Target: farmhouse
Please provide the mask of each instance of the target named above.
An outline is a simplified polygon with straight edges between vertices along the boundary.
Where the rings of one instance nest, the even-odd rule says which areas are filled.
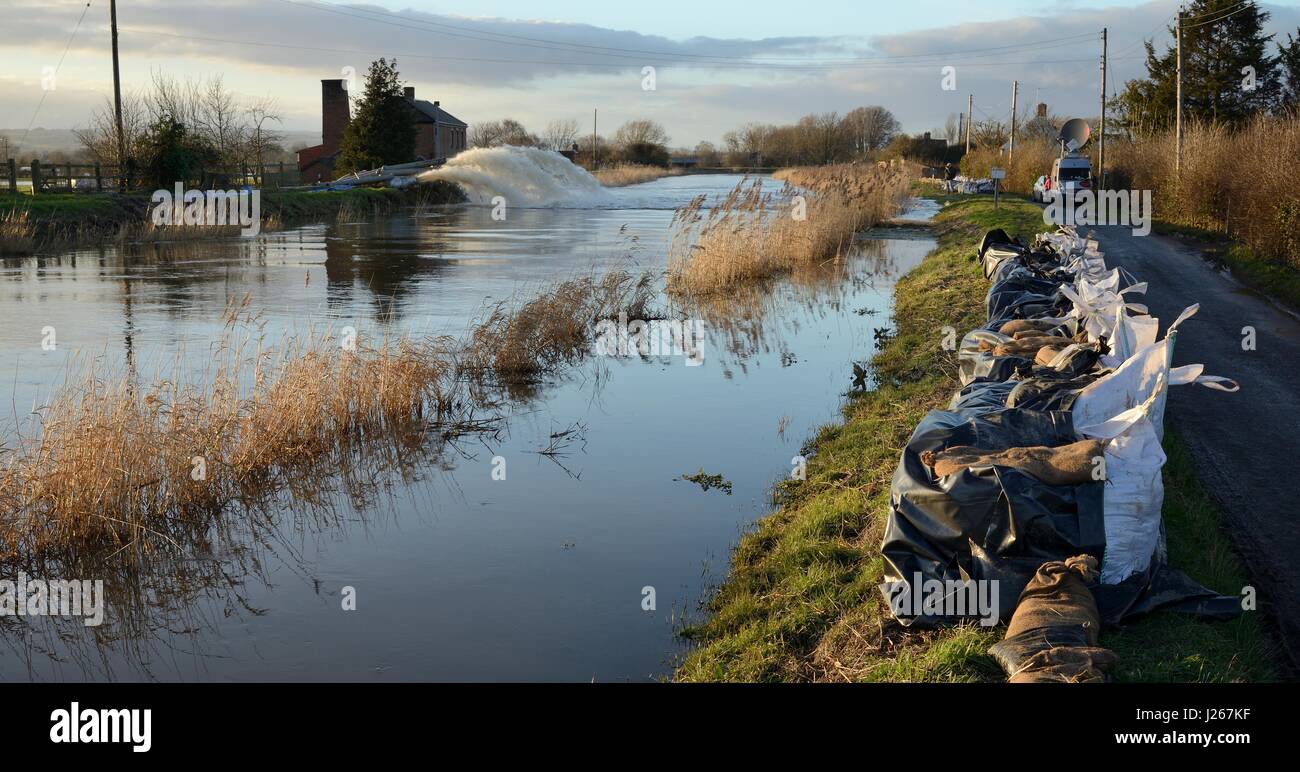
[[[298,154],[298,166],[302,183],[335,180],[334,166],[343,132],[350,120],[350,107],[347,90],[342,79],[322,79],[322,144],[302,149]],[[417,129],[415,155],[411,160],[449,158],[466,148],[467,125],[443,109],[438,101],[431,102],[415,98],[415,87],[407,86],[404,90],[403,99],[413,114]]]

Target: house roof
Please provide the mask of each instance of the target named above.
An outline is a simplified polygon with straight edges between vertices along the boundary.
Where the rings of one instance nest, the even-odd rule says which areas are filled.
[[[405,99],[425,120],[433,120],[442,125],[450,125],[462,127],[467,127],[466,123],[456,118],[439,106],[435,107],[435,105],[429,101],[411,98]]]

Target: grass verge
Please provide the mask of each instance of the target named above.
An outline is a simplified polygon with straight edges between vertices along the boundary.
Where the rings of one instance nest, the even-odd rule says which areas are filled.
[[[936,631],[908,631],[892,620],[878,590],[883,566],[879,548],[888,510],[889,483],[903,445],[927,410],[944,407],[957,386],[955,353],[941,349],[943,325],[967,331],[983,322],[986,282],[972,258],[974,245],[987,229],[998,227],[1026,236],[1042,230],[1041,209],[1032,203],[1005,198],[996,210],[989,195],[952,202],[936,217],[937,247],[895,287],[896,335],[871,360],[878,389],[848,398],[842,423],[823,427],[804,449],[808,462],[806,481],[786,480],[774,490],[775,511],[757,523],[736,545],[727,578],[707,602],[705,619],[682,630],[695,645],[674,674],[681,681],[1000,681],[1004,676],[986,650],[1002,636],[1001,628],[960,627]],[[1121,655],[1117,678],[1131,681],[1217,681],[1270,679],[1273,673],[1261,620],[1253,613],[1226,624],[1161,613],[1139,621],[1122,631],[1104,634],[1101,642]],[[1246,582],[1243,567],[1219,527],[1218,513],[1193,474],[1184,449],[1169,433],[1165,513],[1171,563],[1213,589],[1235,595]]]

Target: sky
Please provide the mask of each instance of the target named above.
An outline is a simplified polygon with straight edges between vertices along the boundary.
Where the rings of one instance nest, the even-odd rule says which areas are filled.
[[[1173,41],[1166,29],[1179,4],[1175,1],[1078,0],[1052,3],[891,0],[710,1],[478,0],[471,4],[431,0],[355,3],[286,0],[118,0],[123,90],[145,90],[154,72],[194,80],[218,75],[244,99],[273,99],[286,131],[320,131],[320,79],[364,74],[371,59],[396,55],[401,73],[421,98],[434,99],[467,123],[513,117],[539,133],[550,120],[575,119],[589,132],[594,109],[603,135],[627,119],[652,118],[665,126],[675,147],[692,147],[748,122],[789,123],[810,112],[846,112],[861,105],[884,105],[912,132],[942,129],[949,115],[963,112],[972,93],[976,119],[1008,115],[1012,80],[1018,80],[1021,110],[1042,100],[1055,114],[1093,116],[1098,112],[1100,32],[1108,28],[1110,62],[1109,93],[1144,73],[1141,41],[1154,38],[1161,49]],[[0,0],[0,128],[76,128],[113,94],[106,0]],[[1262,4],[1274,16],[1268,29],[1283,36],[1300,28],[1300,0]]]

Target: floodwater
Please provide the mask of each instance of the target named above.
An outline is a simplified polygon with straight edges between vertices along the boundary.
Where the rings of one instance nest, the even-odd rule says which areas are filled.
[[[846,265],[823,276],[786,280],[709,308],[678,310],[706,321],[702,365],[688,367],[685,356],[591,358],[510,407],[499,433],[356,468],[312,486],[315,502],[284,501],[255,518],[242,512],[142,567],[91,569],[113,589],[102,627],[85,627],[80,620],[0,617],[0,680],[632,680],[665,677],[685,648],[675,630],[725,574],[729,551],[745,528],[768,511],[770,486],[791,471],[793,459],[816,426],[834,420],[853,379],[851,366],[872,356],[874,328],[888,326],[893,281],[917,263],[933,243],[923,231],[893,228],[863,238]],[[672,210],[698,194],[722,197],[739,177],[677,176],[610,192],[606,201],[513,210],[500,222],[485,205],[444,208],[363,221],[312,224],[240,240],[96,249],[0,262],[0,380],[12,396],[5,436],[66,377],[91,363],[147,380],[172,365],[203,370],[229,301],[247,297],[269,340],[310,327],[354,327],[360,336],[463,332],[487,302],[527,297],[551,281],[613,268],[662,272]],[[674,478],[701,470],[732,482],[732,494]],[[557,455],[538,454],[568,430]],[[58,345],[43,349],[52,327]],[[502,460],[506,479],[493,479]]]

